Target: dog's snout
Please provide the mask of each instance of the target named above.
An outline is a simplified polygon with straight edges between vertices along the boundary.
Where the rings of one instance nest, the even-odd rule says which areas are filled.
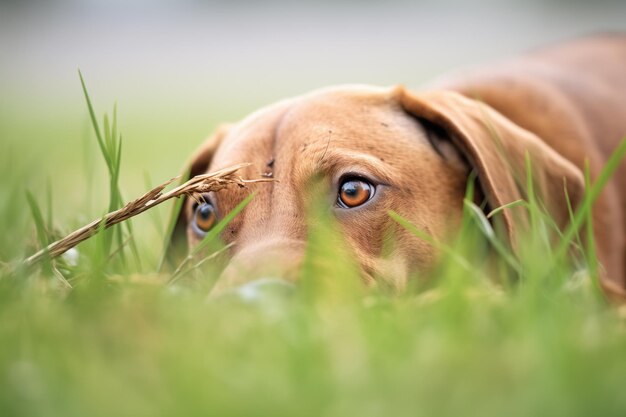
[[[262,242],[242,248],[235,254],[220,276],[214,291],[218,293],[253,282],[267,280],[274,282],[282,281],[286,283],[296,281],[304,254],[304,242],[289,240],[277,240],[266,242]]]

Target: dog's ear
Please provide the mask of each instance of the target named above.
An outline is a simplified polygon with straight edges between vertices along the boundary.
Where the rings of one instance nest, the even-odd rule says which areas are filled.
[[[176,265],[186,254],[188,249],[187,244],[187,222],[185,212],[186,197],[182,197],[182,201],[178,201],[172,211],[168,225],[167,230],[170,234],[166,238],[166,244],[165,253],[163,259],[168,265]],[[218,128],[216,132],[201,145],[187,162],[184,167],[181,182],[182,183],[195,176],[206,172],[217,149],[229,130],[229,125],[223,125]]]
[[[526,157],[530,159],[534,188],[532,192],[562,230],[569,221],[568,198],[573,210],[580,204],[584,193],[584,182],[582,173],[577,167],[557,153],[534,134],[520,127],[484,103],[450,91],[437,91],[414,94],[399,86],[394,93],[404,109],[413,116],[428,121],[444,130],[452,143],[475,171],[480,185],[491,209],[501,207],[518,200],[528,200]],[[502,214],[508,237],[513,249],[518,249],[519,231],[525,230],[528,224],[528,213],[523,207],[517,206],[503,209]]]

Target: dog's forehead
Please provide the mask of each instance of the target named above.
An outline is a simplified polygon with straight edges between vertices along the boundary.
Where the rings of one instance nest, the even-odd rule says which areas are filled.
[[[312,156],[325,150],[329,147],[345,147],[355,150],[371,151],[374,143],[386,135],[406,136],[399,133],[408,129],[415,130],[415,122],[405,115],[397,101],[393,100],[394,89],[363,86],[345,86],[320,90],[269,106],[254,113],[235,126],[225,138],[215,155],[211,169],[216,170],[239,162],[256,162],[274,159],[290,159],[295,155],[303,157]]]
[[[327,129],[333,129],[364,130],[380,124],[380,119],[390,114],[393,108],[399,108],[398,104],[392,100],[389,91],[385,90],[353,89],[335,89],[323,90],[303,97],[295,101],[285,113],[281,120],[280,133],[292,133],[296,136],[306,139],[316,133],[321,133],[324,137]]]

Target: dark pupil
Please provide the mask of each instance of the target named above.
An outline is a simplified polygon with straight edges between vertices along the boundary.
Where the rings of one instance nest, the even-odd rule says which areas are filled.
[[[202,204],[204,205],[200,206],[199,211],[200,217],[204,220],[208,220],[212,215],[212,207],[208,204]]]

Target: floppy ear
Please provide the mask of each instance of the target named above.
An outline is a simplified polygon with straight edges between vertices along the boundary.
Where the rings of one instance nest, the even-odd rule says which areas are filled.
[[[582,173],[577,167],[557,153],[534,134],[520,127],[487,105],[452,91],[437,91],[412,94],[400,86],[395,93],[404,109],[414,116],[428,121],[444,129],[453,143],[475,171],[490,208],[495,209],[520,199],[528,200],[526,154],[531,162],[534,194],[561,229],[569,223],[568,198],[574,211],[583,198],[584,184]],[[526,230],[529,223],[527,212],[522,206],[503,209],[502,214],[511,245],[516,251],[520,231]]]
[[[182,201],[178,200],[171,214],[167,230],[171,232],[166,238],[166,246],[163,260],[172,265],[177,265],[179,260],[185,257],[188,249],[186,236],[187,226],[187,222],[184,209],[187,197],[181,197]],[[214,135],[208,138],[194,153],[184,166],[181,182],[182,183],[195,176],[206,172],[216,151],[229,129],[229,125],[223,125],[218,128]]]

